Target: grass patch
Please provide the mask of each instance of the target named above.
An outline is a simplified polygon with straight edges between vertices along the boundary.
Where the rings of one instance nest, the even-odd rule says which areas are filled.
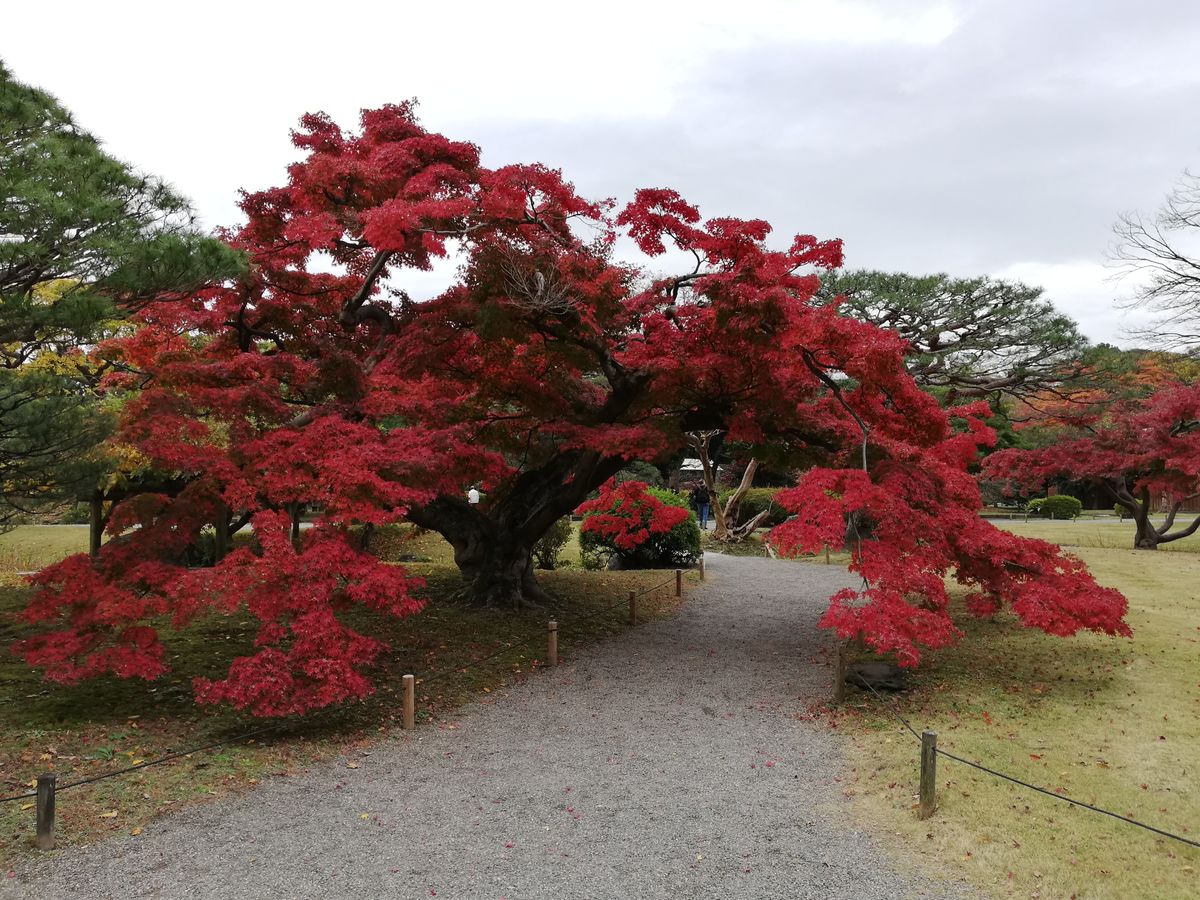
[[[768,556],[763,540],[766,530],[749,535],[743,542],[731,543],[713,540],[711,530],[701,531],[701,549],[705,552],[711,552],[742,557],[764,557]]]
[[[16,573],[36,570],[76,553],[88,551],[89,530],[86,526],[64,525],[30,525],[21,526],[0,535],[0,582],[11,584],[19,583]]]
[[[1008,615],[994,621],[960,617],[966,635],[958,646],[927,655],[911,691],[895,701],[917,730],[929,728],[939,733],[939,747],[1038,785],[1194,839],[1200,838],[1200,793],[1194,772],[1200,737],[1200,556],[1083,547],[1076,551],[1101,583],[1122,590],[1129,599],[1133,640],[1087,635],[1065,640],[1018,627]],[[871,697],[853,693],[839,724],[852,738],[853,779],[847,790],[859,812],[883,824],[895,838],[897,854],[1004,896],[1191,898],[1200,892],[1200,851],[1086,810],[1078,809],[940,757],[938,764],[939,809],[932,819],[920,823],[912,810],[917,783],[918,745]],[[1089,533],[1085,525],[1029,523],[1038,538],[1054,528]]]
[[[997,526],[1023,536],[1038,538],[1067,547],[1075,547],[1132,550],[1135,531],[1135,526],[1132,518],[1121,522],[1115,516],[1108,519],[1099,519],[1068,521],[1031,520],[1027,522],[1015,521],[1010,522],[1002,521],[994,522]],[[1200,553],[1200,532],[1183,539],[1160,545],[1159,551],[1191,553]],[[1177,523],[1177,527],[1185,527],[1192,519],[1184,515]]]
[[[152,833],[156,815],[208,798],[250,788],[263,779],[290,775],[319,760],[348,756],[347,765],[377,737],[398,727],[402,675],[417,674],[418,727],[447,718],[463,703],[532,674],[543,664],[547,618],[559,619],[559,656],[568,661],[575,650],[628,628],[624,601],[628,593],[670,580],[671,584],[640,599],[639,616],[648,621],[674,609],[673,573],[661,571],[585,572],[576,566],[538,575],[556,603],[544,612],[520,614],[481,609],[453,599],[461,585],[447,546],[436,534],[406,534],[403,552],[419,560],[406,567],[426,579],[427,608],[409,619],[360,622],[387,640],[392,648],[377,673],[377,693],[363,702],[285,722],[267,734],[61,793],[58,799],[59,846],[71,846],[110,834]],[[210,616],[181,632],[163,635],[172,672],[155,682],[106,678],[68,687],[47,684],[12,654],[0,652],[0,794],[25,793],[39,773],[54,771],[61,784],[157,758],[178,750],[240,735],[265,723],[224,709],[200,709],[192,702],[191,679],[223,674],[231,659],[250,650],[256,628],[249,615]],[[0,864],[9,865],[31,849],[34,811],[22,801],[0,804]],[[25,586],[0,588],[0,641],[5,648],[25,630],[15,617],[29,595]],[[59,541],[59,529],[21,529],[4,536],[31,548],[44,533]],[[41,565],[76,549],[64,529],[62,542],[42,548]],[[496,651],[529,640],[481,666],[464,667]]]

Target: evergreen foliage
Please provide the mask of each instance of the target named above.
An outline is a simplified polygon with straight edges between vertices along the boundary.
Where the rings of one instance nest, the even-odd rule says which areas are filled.
[[[183,293],[245,270],[243,255],[198,231],[186,201],[161,180],[143,175],[106,153],[96,138],[76,125],[69,112],[48,93],[19,83],[0,62],[0,233],[0,484],[2,488],[2,523],[46,500],[75,497],[94,485],[106,462],[91,452],[111,430],[110,417],[95,402],[95,386],[107,366],[88,359],[85,351],[116,330],[123,314],[150,301]]]

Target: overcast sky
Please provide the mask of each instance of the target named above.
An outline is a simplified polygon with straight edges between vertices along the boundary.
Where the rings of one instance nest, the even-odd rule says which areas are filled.
[[[53,92],[116,154],[175,183],[212,227],[237,221],[236,192],[279,184],[294,153],[288,131],[305,111],[324,110],[349,127],[360,109],[417,96],[425,126],[481,145],[488,165],[537,160],[561,168],[585,195],[627,200],[638,186],[673,186],[709,214],[771,220],[780,239],[798,232],[845,239],[848,267],[1015,277],[1038,285],[1095,340],[1117,340],[1130,322],[1112,304],[1119,292],[1103,263],[1115,216],[1126,209],[1153,210],[1185,167],[1200,168],[1200,5],[1189,0],[884,0],[873,2],[607,0],[603,2],[279,3],[59,2],[6,5],[0,26],[0,55],[19,78]]]

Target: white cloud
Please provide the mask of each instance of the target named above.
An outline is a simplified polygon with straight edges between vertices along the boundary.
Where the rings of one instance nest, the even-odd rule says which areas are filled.
[[[1054,263],[1026,261],[1011,264],[994,273],[997,277],[1021,281],[1031,285],[1041,285],[1045,290],[1045,297],[1059,309],[1077,321],[1082,332],[1095,343],[1105,342],[1125,346],[1134,344],[1126,335],[1150,323],[1150,316],[1143,311],[1119,308],[1114,301],[1126,293],[1113,279],[1114,269],[1099,262],[1079,261]]]
[[[1200,165],[1200,135],[1185,112],[1200,103],[1200,76],[1191,51],[1200,41],[1200,16],[1181,15],[1178,0],[1084,0],[829,0],[610,0],[602,5],[549,2],[367,3],[213,1],[203,4],[61,2],[5,8],[0,55],[19,77],[54,92],[119,155],[176,183],[211,225],[235,223],[237,190],[279,185],[295,153],[287,135],[302,113],[322,109],[352,128],[359,109],[418,96],[426,126],[481,145],[487,165],[539,160],[560,167],[589,196],[627,199],[637,186],[674,186],[709,214],[768,218],[782,240],[797,232],[844,238],[850,266],[924,273],[1010,274],[1043,284],[1094,340],[1113,340],[1125,325],[1098,264],[1119,210],[1154,208],[1183,167]],[[445,272],[414,276],[413,293],[427,294]]]

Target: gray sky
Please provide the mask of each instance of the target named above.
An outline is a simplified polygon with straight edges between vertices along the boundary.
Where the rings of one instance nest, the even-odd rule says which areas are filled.
[[[848,266],[1013,277],[1037,284],[1095,340],[1114,340],[1133,320],[1118,314],[1102,257],[1119,211],[1155,208],[1184,167],[1200,168],[1200,64],[1200,5],[1186,0],[893,0],[873,2],[607,0],[596,5],[559,2],[342,3],[142,2],[21,4],[4,10],[0,54],[19,78],[53,92],[119,156],[168,179],[191,198],[209,226],[237,221],[236,192],[279,184],[294,153],[287,134],[302,112],[322,109],[350,127],[361,109],[417,96],[425,126],[481,144],[487,164],[537,160],[561,168],[584,194],[627,200],[638,186],[673,186],[709,214],[767,218],[781,241],[797,231],[846,240]]]

